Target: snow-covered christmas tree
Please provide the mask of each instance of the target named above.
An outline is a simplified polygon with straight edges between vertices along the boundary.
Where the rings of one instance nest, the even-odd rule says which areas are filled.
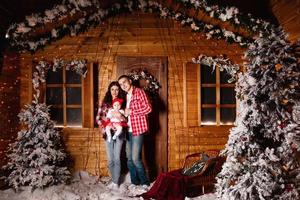
[[[299,199],[300,185],[300,166],[296,155],[300,148],[300,79],[299,44],[291,44],[287,42],[285,33],[280,29],[276,29],[273,33],[268,36],[260,37],[251,45],[245,57],[248,59],[247,71],[239,77],[237,91],[237,95],[240,100],[240,104],[239,115],[236,121],[236,126],[231,130],[228,142],[224,152],[227,156],[227,159],[220,174],[218,175],[217,192],[218,199],[236,200],[263,199],[279,199],[290,200]]]
[[[36,104],[28,105],[19,114],[20,121],[29,127],[27,127],[18,132],[16,142],[10,145],[8,157],[9,161],[5,168],[9,171],[9,175],[7,178],[8,183],[16,189],[17,189],[21,186],[30,186],[33,188],[42,188],[46,186],[53,185],[60,183],[66,183],[70,177],[70,173],[65,162],[66,158],[59,132],[54,129],[54,123],[50,120],[49,109],[47,105],[39,103]]]
[[[40,92],[39,88],[40,82],[44,82],[46,77],[47,71],[51,69],[54,71],[66,63],[61,60],[55,59],[52,64],[42,61],[36,66],[37,71],[33,73],[33,80],[32,80],[34,91],[35,89],[34,99],[31,104],[26,105],[25,109],[22,109],[18,116],[23,124],[23,129],[19,131],[15,143],[10,144],[7,156],[9,160],[7,164],[4,168],[8,173],[6,180],[10,186],[13,186],[16,190],[21,186],[29,186],[33,189],[38,188],[43,188],[47,186],[54,185],[61,183],[66,183],[71,177],[68,168],[67,157],[59,131],[54,126],[54,122],[50,119],[49,108],[45,103],[39,103],[39,98]],[[72,61],[71,63],[67,63],[67,67],[84,76],[86,72],[86,66],[85,61]]]

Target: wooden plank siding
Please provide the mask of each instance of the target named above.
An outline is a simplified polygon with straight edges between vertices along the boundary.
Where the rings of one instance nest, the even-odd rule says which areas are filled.
[[[80,59],[87,59],[89,63],[98,63],[99,74],[98,78],[99,82],[98,97],[102,99],[110,82],[116,79],[116,56],[168,56],[168,62],[168,165],[170,170],[180,167],[186,155],[204,149],[222,149],[226,143],[228,137],[229,127],[220,127],[211,129],[197,126],[197,121],[190,121],[192,110],[197,108],[197,103],[193,97],[197,83],[192,80],[194,85],[184,84],[184,73],[188,73],[187,83],[193,74],[190,70],[185,71],[184,67],[192,58],[202,54],[210,56],[224,54],[237,63],[241,63],[244,50],[234,44],[228,44],[222,40],[207,40],[205,35],[198,33],[193,33],[190,28],[184,27],[172,20],[161,19],[152,14],[135,13],[122,15],[111,18],[107,21],[83,34],[73,37],[68,36],[58,41],[54,42],[32,55],[28,54],[22,54],[20,63],[21,67],[21,86],[20,103],[21,107],[30,102],[32,92],[31,85],[31,70],[32,61],[38,61],[43,59],[50,60],[57,57],[67,60]],[[68,151],[74,159],[74,170],[86,170],[92,174],[107,175],[106,153],[103,140],[99,134],[97,128],[93,128],[91,122],[93,107],[91,97],[92,88],[91,83],[86,83],[84,87],[84,128],[67,128],[63,130],[63,136]],[[186,122],[195,125],[195,127],[186,127],[184,121],[184,114],[185,108],[189,110],[186,114]],[[188,91],[185,96],[184,87],[191,87]],[[92,70],[88,70],[88,77]],[[184,104],[184,99],[188,100]]]
[[[200,95],[200,86],[199,88],[200,82],[199,76],[200,74],[199,70],[199,66],[200,65],[189,62],[185,64],[184,75],[184,84],[183,88],[184,96],[183,94],[184,100],[184,105],[186,105],[184,109],[185,122],[185,126],[198,126],[200,121],[199,114],[199,104],[198,100],[201,99],[197,97]]]
[[[8,162],[5,156],[7,149],[9,143],[13,142],[17,135],[19,127],[18,118],[17,114],[20,109],[19,103],[21,99],[20,96],[23,92],[22,90],[25,89],[21,86],[20,82],[22,82],[20,64],[22,61],[20,56],[15,54],[11,52],[7,52],[4,58],[2,70],[0,74],[0,167]],[[0,187],[2,184],[0,180]]]
[[[279,23],[288,34],[288,39],[293,42],[299,40],[300,36],[300,28],[299,30],[300,24],[300,1],[298,0],[291,1],[285,0],[277,1],[279,0],[269,0],[269,5],[272,11]]]
[[[74,169],[72,170],[84,170],[96,175],[106,175],[108,174],[106,154],[105,144],[101,134],[99,134],[99,130],[96,128],[65,128],[63,131],[63,137],[66,145],[66,149],[73,159]]]

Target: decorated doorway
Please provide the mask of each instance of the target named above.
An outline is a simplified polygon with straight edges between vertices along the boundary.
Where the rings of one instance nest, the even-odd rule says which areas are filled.
[[[151,81],[155,80],[159,83],[160,87],[157,91],[150,90],[146,91],[151,102],[152,106],[152,111],[149,116],[150,132],[145,138],[144,148],[143,155],[144,161],[146,165],[146,169],[149,175],[150,179],[154,179],[159,172],[166,172],[168,169],[168,136],[167,129],[168,131],[167,118],[167,57],[141,57],[121,56],[117,57],[117,76],[124,74],[128,74],[134,72],[138,75],[142,74],[145,78],[141,78],[134,84],[138,84],[142,87],[147,87],[148,84],[151,84]]]

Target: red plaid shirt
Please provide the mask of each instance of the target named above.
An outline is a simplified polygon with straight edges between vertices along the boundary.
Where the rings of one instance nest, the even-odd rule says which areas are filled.
[[[148,131],[148,123],[147,116],[152,110],[152,108],[146,94],[143,89],[138,88],[134,88],[132,92],[132,95],[129,107],[131,110],[130,119],[132,130],[132,135],[134,136],[142,134]]]

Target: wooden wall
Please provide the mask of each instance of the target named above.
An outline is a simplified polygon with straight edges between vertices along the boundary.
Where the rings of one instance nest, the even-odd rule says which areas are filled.
[[[298,0],[270,0],[269,2],[269,6],[277,19],[279,23],[288,34],[288,39],[291,41],[296,41],[300,39],[300,1]]]
[[[0,76],[0,167],[7,162],[5,155],[8,144],[15,140],[19,127],[19,120],[17,115],[20,110],[20,104],[19,106],[21,89],[20,86],[20,59],[19,55],[17,55],[7,52],[5,58],[4,56],[4,61],[2,70]]]
[[[192,33],[190,28],[182,26],[174,21],[170,20],[161,19],[151,14],[146,14],[137,12],[129,15],[121,15],[111,18],[106,22],[94,28],[83,34],[73,37],[66,37],[49,45],[43,50],[41,50],[32,55],[28,54],[22,54],[20,61],[21,69],[21,86],[25,91],[20,93],[21,95],[20,106],[23,107],[25,103],[30,102],[30,94],[32,94],[31,83],[31,66],[32,61],[38,61],[44,59],[50,60],[56,57],[61,57],[66,60],[79,59],[87,59],[89,63],[98,63],[99,69],[99,97],[102,99],[109,83],[111,81],[116,79],[116,57],[120,55],[125,56],[168,56],[168,144],[168,160],[169,170],[175,169],[181,166],[184,158],[187,154],[196,152],[202,149],[222,149],[227,141],[228,135],[228,127],[188,127],[184,121],[184,101],[183,70],[186,63],[191,62],[192,57],[196,57],[200,54],[210,55],[208,56],[225,54],[237,63],[241,63],[241,57],[245,49],[241,49],[236,45],[230,45],[223,41],[207,40],[203,34],[197,33]],[[94,174],[103,175],[107,175],[105,147],[102,138],[100,138],[96,128],[87,128],[77,129],[68,128],[64,130],[64,138],[66,143],[67,149],[74,159],[75,165],[75,170],[86,170]]]

